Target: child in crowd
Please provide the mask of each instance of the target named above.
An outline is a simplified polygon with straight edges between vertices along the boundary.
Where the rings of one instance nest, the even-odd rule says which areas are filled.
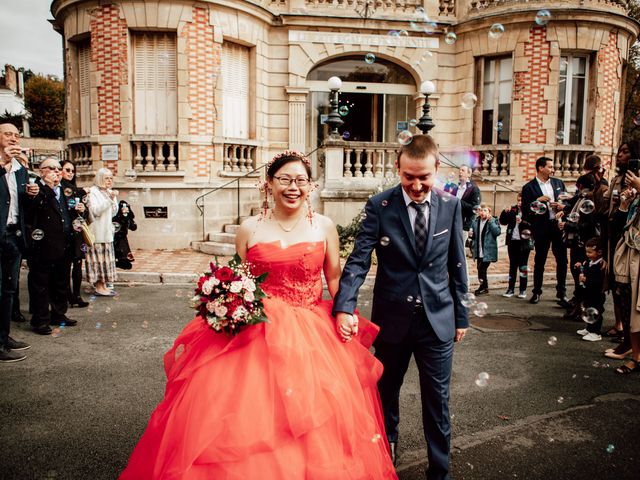
[[[500,224],[507,226],[506,237],[506,241],[509,259],[509,278],[507,291],[502,295],[505,297],[510,297],[514,296],[515,291],[516,277],[520,277],[518,298],[526,298],[526,294],[528,275],[528,261],[533,242],[530,224],[522,219],[521,198],[521,194],[517,195],[517,204],[506,208],[502,211],[499,218]]]
[[[480,205],[480,210],[478,216],[472,223],[472,230],[473,246],[472,248],[473,258],[477,260],[478,279],[480,284],[474,294],[478,295],[489,293],[488,284],[487,271],[491,262],[497,262],[498,258],[498,252],[497,239],[501,232],[501,228],[497,218],[492,216],[492,209],[488,204],[484,203]]]
[[[138,229],[134,220],[135,216],[128,203],[120,200],[117,214],[113,217],[113,221],[115,229],[114,240],[114,251],[116,259],[116,266],[119,268],[129,270],[132,268],[132,264],[134,257],[131,251],[128,240],[128,230],[134,231]]]
[[[583,311],[582,315],[586,323],[586,328],[576,331],[586,341],[599,341],[602,339],[601,334],[603,319],[605,296],[603,287],[606,273],[603,262],[603,249],[597,236],[588,240],[585,245],[587,260],[583,263],[576,263],[577,268],[581,269],[579,279],[582,290],[581,295]]]

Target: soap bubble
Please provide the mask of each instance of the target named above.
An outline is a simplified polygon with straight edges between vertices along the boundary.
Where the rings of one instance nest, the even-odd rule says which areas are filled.
[[[478,387],[485,387],[488,385],[489,375],[487,372],[482,372],[478,374],[476,378],[475,383]]]
[[[114,232],[117,233],[121,230],[121,224],[117,222],[113,222],[113,224]]]
[[[555,346],[557,343],[557,337],[553,336],[550,336],[547,341],[547,343],[551,346]]]
[[[558,131],[556,134],[556,138],[558,142],[562,143],[564,140],[565,136],[564,131]]]
[[[63,192],[65,196],[69,197],[73,195],[73,191],[72,189],[67,187],[68,188],[65,188]]]
[[[498,121],[495,126],[496,131],[500,133],[503,129],[503,123],[500,121]]]
[[[562,193],[558,194],[557,199],[559,201],[565,201],[570,200],[573,196],[573,195],[567,192],[560,192]]]
[[[605,450],[606,452],[606,453],[610,454],[614,452],[615,448],[616,447],[612,444],[608,444]]]
[[[520,234],[521,239],[526,240],[530,238],[532,234],[530,230],[526,229],[525,229],[521,231]]]
[[[540,201],[536,200],[536,201],[532,202],[530,206],[530,210],[534,213],[540,215],[545,214],[547,211],[547,205],[544,203]]]
[[[409,122],[409,126],[414,127],[418,124],[418,120],[416,119],[411,119]]]
[[[408,145],[412,140],[413,134],[408,130],[404,130],[399,133],[397,138],[399,143],[404,146],[404,145]]]
[[[470,92],[467,92],[462,96],[460,105],[464,109],[473,109],[476,105],[478,100],[476,95]]]
[[[386,199],[382,201],[381,204],[384,208],[385,207],[388,205],[388,199],[387,201]]]
[[[374,443],[379,442],[381,440],[382,436],[378,433],[373,436],[371,440]]]
[[[471,307],[477,303],[475,295],[473,293],[467,292],[469,293],[464,294],[461,299],[461,303],[464,307],[469,308]]]
[[[561,396],[557,398],[557,403],[561,404],[564,403],[564,397]]]
[[[547,25],[551,18],[551,14],[548,10],[544,9],[537,12],[535,19],[536,24],[543,26]]]
[[[72,223],[72,227],[75,231],[79,232],[83,229],[82,228],[84,221],[82,218],[78,217],[79,218],[74,219]]]
[[[39,229],[34,229],[31,236],[34,241],[39,241],[43,239],[45,235],[44,234],[43,230]]]
[[[339,107],[338,111],[339,115],[343,117],[349,114],[349,108],[347,105],[343,105]]]
[[[125,176],[127,179],[128,180],[132,182],[136,180],[137,178],[137,171],[136,173],[135,169],[128,169],[126,170],[125,171]]]
[[[598,319],[598,314],[599,314],[598,310],[592,307],[588,307],[583,313],[582,316],[582,320],[586,323],[590,324],[594,324]]]
[[[590,214],[595,210],[595,206],[592,200],[585,200],[581,205],[579,209],[581,213],[586,215]]]
[[[479,205],[477,205],[473,207],[472,210],[475,215],[479,215],[482,211],[482,207]]]
[[[450,45],[454,44],[457,40],[457,35],[453,32],[448,32],[445,36],[444,40],[446,44]]]
[[[488,309],[488,305],[484,302],[478,302],[473,308],[473,312],[476,316],[481,317],[485,316],[487,312]]]
[[[502,24],[498,23],[494,23],[490,28],[488,34],[491,39],[498,39],[503,35],[505,31],[505,28]]]
[[[76,204],[76,200],[73,198],[69,198],[67,201],[68,207],[71,208],[75,208]]]
[[[634,125],[639,126],[640,126],[640,114],[637,114],[633,119],[633,121]]]
[[[387,246],[390,244],[390,240],[388,236],[384,236],[380,238],[380,245],[383,246]]]
[[[375,54],[371,53],[367,53],[364,58],[366,64],[372,64],[375,62],[376,58]]]
[[[413,303],[414,301],[414,297],[410,295],[408,297],[407,295],[406,301],[409,303]]]
[[[572,212],[566,217],[568,221],[575,223],[579,222],[580,216],[578,212]]]
[[[350,138],[350,133],[349,131],[345,131],[344,133],[343,131],[342,138],[346,140]]]

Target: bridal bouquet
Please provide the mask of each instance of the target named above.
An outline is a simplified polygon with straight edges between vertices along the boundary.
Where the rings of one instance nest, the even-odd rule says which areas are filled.
[[[268,321],[263,310],[262,298],[266,297],[260,286],[267,276],[266,272],[257,277],[251,273],[249,264],[242,262],[241,258],[236,254],[228,265],[220,266],[217,259],[210,263],[210,272],[204,273],[198,281],[192,301],[192,306],[214,331],[223,332],[230,336],[236,335],[243,327]]]

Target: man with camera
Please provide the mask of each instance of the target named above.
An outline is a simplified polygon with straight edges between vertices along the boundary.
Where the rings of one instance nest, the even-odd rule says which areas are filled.
[[[535,244],[534,269],[534,285],[530,303],[537,304],[541,298],[544,269],[550,247],[556,260],[556,293],[559,305],[565,308],[571,307],[566,294],[567,252],[556,217],[557,213],[563,210],[565,206],[559,199],[560,194],[567,191],[564,183],[559,179],[551,177],[554,173],[553,160],[547,157],[541,157],[536,160],[536,177],[524,185],[522,192],[522,201],[523,219],[531,225],[531,229]]]
[[[0,285],[0,363],[7,363],[16,362],[27,358],[23,352],[31,347],[27,343],[15,340],[9,335],[14,296],[18,285],[21,259],[24,247],[25,217],[25,205],[40,192],[38,185],[29,185],[27,172],[17,158],[24,152],[20,145],[20,133],[13,124],[5,123],[0,125]]]

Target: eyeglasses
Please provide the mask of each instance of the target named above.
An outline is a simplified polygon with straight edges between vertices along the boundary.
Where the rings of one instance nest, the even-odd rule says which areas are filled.
[[[68,168],[67,168],[62,169],[66,172],[70,173],[74,173],[75,171],[74,169]]]
[[[46,169],[58,171],[62,171],[62,169],[61,167],[53,166],[43,166],[40,168]]]
[[[298,177],[294,179],[287,177],[283,176],[279,177],[277,176],[272,177],[277,180],[280,185],[285,186],[290,186],[293,181],[298,187],[307,186],[311,180],[305,177]]]

